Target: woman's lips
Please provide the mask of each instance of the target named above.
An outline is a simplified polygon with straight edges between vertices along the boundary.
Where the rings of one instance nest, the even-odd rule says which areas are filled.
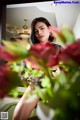
[[[43,38],[45,36],[39,36],[39,38]]]

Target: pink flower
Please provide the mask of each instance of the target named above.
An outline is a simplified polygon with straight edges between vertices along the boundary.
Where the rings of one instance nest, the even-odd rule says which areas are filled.
[[[31,58],[27,58],[23,61],[26,63],[30,63],[31,68],[33,68],[39,70],[41,69],[41,66],[37,63],[36,59]]]
[[[67,48],[63,49],[60,55],[60,57],[61,61],[62,61],[66,64],[68,64],[71,59],[73,61],[80,65],[80,39],[77,40],[77,41],[72,44],[67,46]]]
[[[49,29],[51,33],[51,36],[56,38],[58,35],[62,40],[64,38],[63,34],[62,34],[60,29],[55,26],[49,26]]]
[[[56,39],[61,41],[61,42],[70,44],[74,42],[75,42],[75,38],[74,34],[71,29],[70,29],[66,26],[62,26],[62,28],[60,29],[54,26],[50,26],[49,29],[51,33],[51,36],[56,38]]]

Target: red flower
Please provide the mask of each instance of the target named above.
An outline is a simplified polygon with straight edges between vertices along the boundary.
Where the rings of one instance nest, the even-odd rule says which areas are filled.
[[[17,73],[10,70],[7,65],[2,65],[4,66],[0,66],[0,98],[2,98],[6,96],[9,92],[10,90],[19,85],[20,85],[20,79]]]
[[[10,52],[5,51],[5,47],[4,46],[0,46],[0,59],[3,60],[9,61],[12,60],[16,60],[18,58],[16,56],[9,53]]]
[[[60,55],[60,59],[65,63],[67,64],[70,60],[72,60],[78,64],[80,65],[80,39],[78,40],[72,44],[67,46],[67,48],[63,49]]]
[[[33,45],[29,51],[30,52],[30,56],[28,60],[30,60],[32,64],[33,63],[34,63],[39,66],[38,63],[40,63],[41,60],[43,60],[46,66],[50,67],[56,65],[58,63],[58,59],[57,50],[55,45],[49,42],[48,42],[44,44],[39,44]]]
[[[29,54],[28,55],[28,50],[26,48],[28,47],[28,43],[26,46],[26,47],[22,44],[21,46],[21,43],[17,42],[3,41],[2,41],[4,45],[1,45],[0,48],[0,59],[2,59],[8,61],[22,60],[28,56]]]
[[[41,69],[41,66],[37,63],[35,59],[31,58],[27,58],[23,61],[26,63],[30,63],[31,68],[33,68],[39,70]]]

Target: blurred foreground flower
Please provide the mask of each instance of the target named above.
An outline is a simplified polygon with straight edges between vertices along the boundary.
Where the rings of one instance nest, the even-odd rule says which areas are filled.
[[[27,43],[27,46],[25,46],[18,42],[17,42],[3,41],[3,44],[5,45],[1,45],[0,48],[1,54],[0,52],[1,56],[0,54],[0,59],[6,60],[7,61],[11,61],[22,60],[29,55],[28,52],[27,48],[25,48],[29,45]]]
[[[58,40],[64,44],[67,44],[65,43],[70,44],[74,42],[75,42],[75,37],[73,32],[70,28],[66,26],[62,26],[62,28],[60,28],[60,29],[54,26],[50,26],[49,28],[51,32],[53,37],[54,37]]]
[[[71,65],[71,63],[74,68],[73,64],[77,63],[76,64],[80,66],[80,39],[78,39],[78,40],[71,44],[65,47],[67,48],[63,49],[60,55],[60,60],[63,61],[64,64]],[[75,63],[73,63],[73,62],[74,62]]]
[[[51,67],[57,65],[59,60],[58,58],[58,54],[59,54],[57,50],[56,51],[56,46],[53,44],[49,42],[48,42],[44,44],[38,44],[31,46],[30,50],[29,51],[30,55],[28,59],[27,57],[25,60],[25,62],[28,62],[28,60],[31,64],[33,68],[37,68],[38,69],[42,67],[43,66],[44,68],[44,65],[48,67]]]
[[[9,67],[6,65],[4,65],[0,67],[0,98],[2,98],[6,96],[12,89],[20,85],[21,85],[21,80],[19,76],[18,77],[18,73],[11,71]]]

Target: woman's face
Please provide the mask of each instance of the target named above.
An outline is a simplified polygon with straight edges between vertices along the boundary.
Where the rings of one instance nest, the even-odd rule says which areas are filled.
[[[38,22],[35,26],[35,35],[37,39],[38,39],[40,43],[44,43],[48,41],[50,33],[49,34],[49,30],[46,24],[42,22]]]

